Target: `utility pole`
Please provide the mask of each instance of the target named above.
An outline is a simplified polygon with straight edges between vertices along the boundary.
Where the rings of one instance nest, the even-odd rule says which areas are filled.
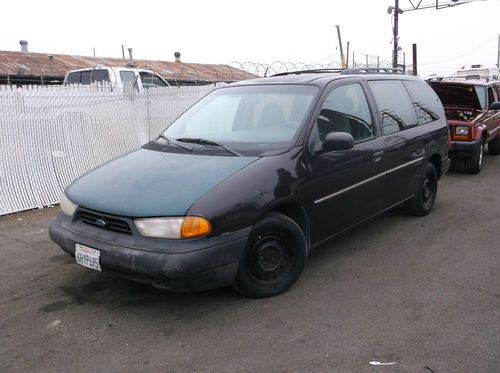
[[[500,69],[500,33],[498,36],[498,44],[497,61],[497,69]]]
[[[340,50],[341,58],[341,65],[342,69],[346,68],[345,55],[344,57],[343,48],[341,37],[340,29],[340,25],[336,25],[338,36]]]
[[[412,46],[413,64],[413,75],[416,76],[418,75],[417,62],[417,44],[415,43],[414,42]]]
[[[394,69],[398,67],[398,24],[399,10],[400,12],[399,5],[399,0],[395,0],[394,17],[393,38],[393,59],[392,63]]]

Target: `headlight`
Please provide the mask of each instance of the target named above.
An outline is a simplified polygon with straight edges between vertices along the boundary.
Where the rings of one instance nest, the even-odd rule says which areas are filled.
[[[144,236],[156,238],[168,238],[172,239],[191,238],[203,236],[209,234],[211,230],[211,225],[207,220],[201,217],[191,216],[185,217],[173,217],[151,218],[142,218],[134,220],[135,225],[139,232]]]
[[[457,126],[455,129],[455,134],[458,135],[468,135],[469,131],[469,127],[465,126]]]
[[[73,215],[78,205],[69,200],[65,194],[63,194],[63,195],[60,202],[60,208],[63,213],[69,216]]]

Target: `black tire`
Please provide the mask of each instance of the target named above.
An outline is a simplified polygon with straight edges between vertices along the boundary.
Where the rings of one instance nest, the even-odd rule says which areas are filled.
[[[479,148],[472,156],[464,159],[464,170],[469,173],[476,174],[480,172],[482,167],[484,155],[484,144],[482,141]]]
[[[415,216],[425,216],[431,211],[435,201],[437,193],[438,176],[435,167],[430,163],[428,163],[420,177],[415,195],[412,199],[407,202],[406,205],[408,212]]]
[[[308,252],[306,239],[302,230],[293,220],[282,214],[273,212],[267,215],[253,227],[245,252],[240,262],[239,268],[234,287],[245,296],[255,298],[274,296],[282,293],[289,289],[298,279],[304,268]]]
[[[488,153],[492,155],[496,155],[500,154],[500,137],[496,136],[498,137],[496,137],[488,143]]]

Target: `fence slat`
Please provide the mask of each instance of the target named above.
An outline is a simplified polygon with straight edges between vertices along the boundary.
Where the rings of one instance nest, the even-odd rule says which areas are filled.
[[[0,215],[46,206],[57,203],[65,187],[79,176],[103,163],[135,149],[154,138],[190,106],[214,89],[215,85],[182,87],[154,88],[138,92],[113,91],[107,86],[26,86],[20,87],[0,86]]]

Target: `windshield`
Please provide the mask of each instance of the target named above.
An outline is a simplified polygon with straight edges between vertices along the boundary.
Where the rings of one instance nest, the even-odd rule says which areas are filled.
[[[312,86],[298,85],[263,85],[261,86],[251,86],[229,87],[216,90],[197,103],[176,120],[162,135],[172,139],[204,139],[222,144],[235,151],[250,155],[262,154],[271,151],[281,150],[290,147],[291,143],[305,119],[318,88]]]

